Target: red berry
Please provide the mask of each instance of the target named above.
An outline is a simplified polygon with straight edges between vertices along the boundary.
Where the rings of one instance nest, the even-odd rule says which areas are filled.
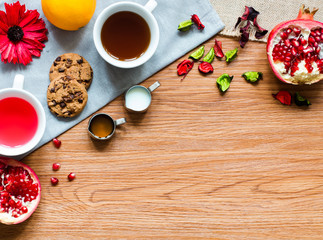
[[[59,148],[61,145],[61,141],[56,138],[55,139],[54,137],[53,142],[56,148]]]
[[[60,164],[58,163],[53,163],[52,169],[55,171],[58,171],[60,168]]]
[[[70,181],[74,180],[76,176],[75,173],[70,173],[68,176],[69,181]]]
[[[58,184],[59,180],[57,178],[53,177],[51,179],[52,186],[53,184],[54,186]]]

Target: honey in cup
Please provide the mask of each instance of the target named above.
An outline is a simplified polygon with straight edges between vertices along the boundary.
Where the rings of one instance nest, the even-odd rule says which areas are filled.
[[[116,13],[112,15],[107,19],[103,25],[101,32],[101,41],[104,48],[109,55],[114,58],[121,61],[131,61],[137,59],[145,53],[149,46],[151,38],[151,35],[149,27],[146,21],[139,15],[133,12],[127,11],[122,11]]]
[[[104,138],[108,136],[113,132],[114,128],[114,123],[112,119],[109,116],[101,114],[99,115],[97,115],[93,118],[92,119],[89,128],[90,132],[96,136],[100,138]]]

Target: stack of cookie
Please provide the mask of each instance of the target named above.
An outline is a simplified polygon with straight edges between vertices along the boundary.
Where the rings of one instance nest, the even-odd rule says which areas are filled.
[[[47,92],[47,101],[50,111],[59,117],[73,117],[81,113],[85,106],[88,98],[87,89],[89,88],[93,78],[93,71],[89,63],[81,56],[75,53],[66,53],[56,58],[51,67],[49,75],[50,81]]]

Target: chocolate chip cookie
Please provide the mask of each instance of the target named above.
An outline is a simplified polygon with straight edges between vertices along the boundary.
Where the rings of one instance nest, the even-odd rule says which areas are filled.
[[[75,53],[66,53],[56,58],[51,67],[49,75],[50,81],[52,81],[60,77],[66,76],[70,76],[75,79],[80,83],[84,84],[85,88],[88,89],[92,81],[93,77],[93,71],[90,65],[86,60],[85,58]]]
[[[56,115],[60,117],[73,117],[79,114],[84,108],[87,102],[88,97],[87,92],[83,84],[78,83],[75,79],[71,79],[68,75],[67,77],[63,77],[55,79],[49,84],[47,92],[47,101],[49,109]]]

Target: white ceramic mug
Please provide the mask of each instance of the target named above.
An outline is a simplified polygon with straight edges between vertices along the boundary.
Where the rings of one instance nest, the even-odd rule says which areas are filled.
[[[104,60],[113,65],[117,67],[124,68],[133,68],[141,65],[148,61],[152,57],[156,50],[159,42],[159,28],[157,22],[155,18],[151,13],[157,5],[157,2],[154,0],[149,0],[145,6],[132,2],[118,2],[111,5],[104,9],[99,15],[96,20],[93,31],[93,37],[95,46],[98,52]],[[109,55],[104,48],[101,41],[101,34],[102,28],[107,19],[112,15],[121,11],[129,11],[137,14],[141,16],[147,23],[149,27],[151,36],[150,41],[148,48],[143,55],[136,59],[131,61],[121,61],[114,58]]]
[[[13,87],[0,90],[0,100],[12,97],[20,98],[28,102],[35,109],[37,116],[38,120],[37,129],[33,137],[25,144],[13,147],[5,146],[0,144],[0,155],[11,156],[17,156],[28,152],[34,148],[38,144],[44,133],[46,124],[46,119],[44,110],[40,102],[35,96],[23,89],[24,76],[20,74],[17,74],[14,80]]]

